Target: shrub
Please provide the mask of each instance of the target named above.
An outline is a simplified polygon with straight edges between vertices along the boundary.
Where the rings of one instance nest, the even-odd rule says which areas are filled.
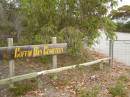
[[[68,49],[68,54],[73,55],[75,56],[80,54],[81,52],[80,51],[83,47],[82,42],[83,36],[82,32],[78,29],[77,29],[74,27],[67,27],[63,29],[59,32],[59,36],[61,37],[58,37],[60,41],[61,40],[63,42],[67,43],[68,48],[67,51]]]

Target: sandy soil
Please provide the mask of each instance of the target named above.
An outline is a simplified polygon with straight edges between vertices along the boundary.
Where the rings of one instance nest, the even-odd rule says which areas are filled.
[[[99,97],[112,97],[111,92],[110,94],[109,88],[116,83],[117,79],[121,76],[125,76],[128,78],[127,85],[127,91],[129,96],[130,84],[130,67],[126,66],[123,64],[119,62],[114,62],[113,66],[111,68],[107,61],[105,64],[104,62],[104,68],[101,70],[99,67],[100,64],[96,64],[95,66],[87,67],[79,67],[73,70],[64,71],[60,73],[57,74],[57,79],[53,79],[55,75],[51,75],[41,76],[39,77],[41,81],[41,87],[39,88],[37,87],[37,77],[33,82],[34,79],[22,82],[26,84],[31,83],[36,85],[34,89],[28,92],[22,96],[18,96],[21,97],[80,97],[80,91],[84,90],[88,90],[98,85],[100,86],[100,92],[98,96]],[[47,61],[49,62],[42,63],[38,61],[37,60],[37,59],[28,59],[26,60],[17,60],[16,63],[16,75],[24,74],[26,73],[48,69],[51,67],[51,60]],[[81,60],[77,60],[79,59],[75,57],[70,57],[67,55],[61,55],[57,58],[59,59],[58,61],[59,67],[66,66],[74,64],[77,64],[81,62]],[[96,52],[91,52],[91,54],[90,54],[85,56],[82,61],[84,62],[85,61],[89,61],[106,57],[102,54],[100,54]],[[0,86],[0,97],[14,97],[9,91],[8,86]],[[8,75],[8,65],[0,65],[1,76],[1,80],[3,78],[6,78]],[[92,56],[90,57],[89,55],[90,55]],[[83,60],[86,59],[88,60]]]

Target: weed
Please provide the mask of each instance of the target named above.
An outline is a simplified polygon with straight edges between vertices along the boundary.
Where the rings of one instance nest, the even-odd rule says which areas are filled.
[[[14,87],[15,88],[11,88],[9,89],[11,93],[13,96],[14,97],[23,95],[32,90],[35,88],[36,88],[35,82],[36,84],[35,80],[36,79],[32,80],[30,81],[32,82],[22,83],[16,83]]]
[[[68,80],[63,80],[62,83],[66,86],[71,82]]]
[[[74,70],[77,70],[83,73],[86,71],[86,67],[84,66],[76,65],[76,69]]]
[[[85,91],[87,90],[81,90],[80,93],[80,97],[97,97],[97,95],[98,95],[100,90],[99,86],[96,86],[94,87],[90,90]]]
[[[51,57],[49,56],[45,56],[43,57],[36,58],[42,63],[49,63],[51,59]]]
[[[117,81],[116,85],[110,88],[110,90],[109,90],[113,97],[118,96],[122,97],[126,97],[126,91],[125,87],[126,87],[123,81]]]
[[[100,64],[96,64],[94,65],[91,66],[91,71],[100,71]]]
[[[129,80],[127,76],[122,75],[122,77],[121,75],[118,79],[119,81],[128,82],[128,80]]]

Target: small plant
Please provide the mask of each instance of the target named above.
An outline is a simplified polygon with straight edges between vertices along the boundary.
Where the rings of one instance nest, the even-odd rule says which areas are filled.
[[[91,68],[92,73],[94,71],[99,71],[100,69],[99,64],[95,64],[97,65],[92,65]]]
[[[36,58],[39,59],[37,60],[43,63],[49,63],[51,58],[49,57],[51,56],[45,56],[43,57]]]
[[[123,81],[118,81],[115,86],[110,88],[110,90],[109,90],[113,97],[118,96],[122,97],[126,97],[126,91],[125,87],[126,87]]]
[[[13,96],[14,97],[20,96],[25,94],[30,91],[36,88],[35,82],[36,84],[35,79],[32,79],[30,83],[19,83],[15,84],[14,88],[10,88],[10,91]]]
[[[123,75],[118,78],[119,81],[128,82],[128,80],[129,80],[127,76],[123,76]]]
[[[100,90],[99,86],[96,86],[94,87],[90,90],[85,91],[87,90],[81,90],[80,92],[80,96],[78,97],[97,97],[97,95],[98,95]]]
[[[85,70],[86,72],[86,67],[84,66],[76,65],[76,70],[77,70],[83,73]]]
[[[64,86],[66,86],[71,82],[68,80],[63,80],[62,82]]]

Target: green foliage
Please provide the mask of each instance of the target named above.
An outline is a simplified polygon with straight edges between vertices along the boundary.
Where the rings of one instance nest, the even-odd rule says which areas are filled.
[[[128,82],[129,80],[127,76],[122,75],[122,76],[119,77],[118,80],[124,82]]]
[[[45,64],[50,63],[52,59],[51,60],[51,56],[45,56],[43,57],[36,58],[39,59],[37,60]]]
[[[115,0],[110,0],[112,1],[106,0],[37,0],[11,0],[8,4],[6,0],[1,0],[0,3],[2,5],[0,11],[1,16],[0,17],[0,23],[1,21],[0,28],[0,34],[3,33],[9,34],[12,32],[18,32],[17,35],[18,40],[19,40],[17,44],[31,44],[50,43],[51,41],[51,37],[57,36],[56,37],[61,40],[58,42],[67,42],[69,46],[69,51],[72,55],[76,55],[80,54],[80,51],[82,47],[81,45],[84,38],[87,38],[87,42],[90,47],[94,42],[95,42],[96,38],[100,36],[100,32],[98,32],[98,29],[102,28],[106,29],[106,34],[109,38],[113,39],[114,34],[115,26],[106,15],[108,11],[107,6],[105,6],[109,3],[111,4],[110,7],[115,6],[116,2]],[[21,29],[21,23],[23,27]],[[21,33],[19,32],[24,31]]]
[[[67,27],[63,29],[59,32],[59,37],[60,35],[59,40],[61,40],[63,42],[68,43],[68,53],[74,55],[79,55],[80,53],[80,51],[83,45],[82,46],[82,41],[81,41],[83,37],[83,34],[80,30],[73,27]]]
[[[91,90],[85,91],[87,90],[81,90],[80,93],[80,97],[98,97],[99,91],[100,91],[100,87],[98,86],[93,87]]]
[[[7,35],[11,35],[11,33],[16,31],[15,27],[16,29],[15,25],[15,21],[17,18],[17,13],[18,15],[17,10],[15,7],[15,5],[13,1],[13,0],[11,1],[13,2],[8,3],[7,0],[0,0],[0,35],[4,35],[2,34]]]
[[[127,18],[125,19],[129,18],[130,14],[130,6],[129,5],[125,5],[121,7],[120,7],[116,10],[112,10],[112,13],[111,11],[110,15],[112,18],[113,19],[122,19],[120,18],[124,19]]]
[[[112,11],[109,16],[113,19],[117,19],[125,21],[126,20],[127,21],[129,19],[130,15],[130,6],[129,5],[125,5],[121,7],[120,7],[116,10],[112,10]],[[128,23],[117,23],[117,31],[120,32],[130,32],[130,22],[126,22]]]
[[[122,32],[130,32],[130,22],[125,23],[127,24],[119,23],[117,23],[117,31]]]
[[[122,23],[117,23],[117,31],[122,32],[123,32],[124,24]]]
[[[32,90],[32,87],[28,85],[24,86],[26,85],[20,85],[14,88],[9,89],[11,90],[12,93],[13,91],[13,95],[16,96],[24,95],[24,94],[28,92],[26,91]]]
[[[126,21],[129,19],[130,15],[130,6],[129,5],[125,5],[121,7],[120,7],[116,10],[112,10],[112,11],[109,16],[113,19],[117,19],[121,20]],[[118,23],[117,21],[117,31],[120,32],[130,32],[130,22],[124,23],[119,23],[121,22]]]
[[[33,79],[30,81],[32,82],[20,83],[15,84],[15,87],[14,88],[10,88],[10,91],[13,96],[14,97],[20,96],[25,94],[30,91],[31,91],[37,87],[35,85],[36,81],[37,80]]]
[[[122,81],[118,81],[115,86],[111,87],[110,90],[109,90],[113,97],[118,96],[122,97],[126,97],[126,88],[124,87],[126,87],[124,82]]]
[[[103,27],[107,30],[105,32],[107,33],[105,33],[107,37],[113,40],[116,38],[116,33],[113,33],[113,31],[115,31],[117,26],[116,25],[113,21],[112,23],[112,21],[109,17],[105,17],[104,20],[104,22],[102,26],[105,26]]]
[[[88,45],[92,45],[95,41],[96,38],[100,36],[100,32],[98,32],[98,29],[102,28],[106,29],[106,34],[108,37],[113,39],[114,32],[115,28],[115,26],[106,15],[108,11],[107,6],[104,5],[110,3],[111,3],[111,6],[114,6],[115,2],[114,3],[115,0],[108,1],[110,0],[37,0],[22,0],[20,1],[21,7],[21,12],[25,17],[26,22],[25,23],[25,28],[23,36],[27,36],[32,43],[32,44],[39,43],[46,43],[50,42],[50,37],[55,36],[60,40],[59,42],[63,41],[63,40],[68,43],[69,47],[69,52],[76,55],[80,53],[81,45],[82,40],[83,42],[83,38],[87,38],[87,41]],[[40,39],[38,38],[36,37],[40,37]]]

